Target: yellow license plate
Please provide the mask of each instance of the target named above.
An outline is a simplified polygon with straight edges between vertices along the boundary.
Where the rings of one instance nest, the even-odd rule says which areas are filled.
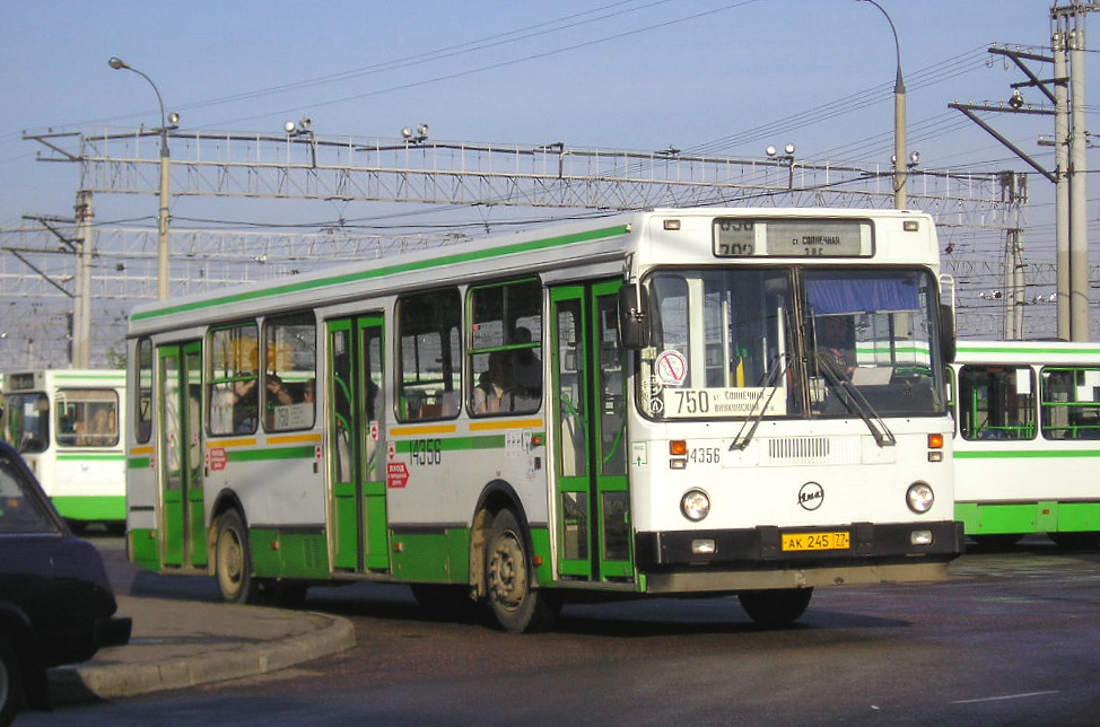
[[[799,533],[782,534],[782,551],[808,551],[831,550],[841,550],[850,548],[850,533],[846,531],[839,531],[835,532]]]

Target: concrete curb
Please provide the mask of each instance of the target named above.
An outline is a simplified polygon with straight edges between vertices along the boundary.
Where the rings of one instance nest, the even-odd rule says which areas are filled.
[[[264,674],[317,658],[347,650],[356,644],[355,628],[345,618],[308,611],[310,616],[328,619],[328,626],[308,633],[252,645],[244,645],[232,650],[178,657],[167,660],[117,664],[88,664],[50,670],[51,697],[54,704],[67,704],[132,696]]]

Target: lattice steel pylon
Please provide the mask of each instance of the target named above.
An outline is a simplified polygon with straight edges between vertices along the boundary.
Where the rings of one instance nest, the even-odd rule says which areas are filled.
[[[173,198],[313,200],[549,209],[562,214],[684,206],[842,207],[887,208],[893,204],[892,166],[871,167],[812,162],[789,157],[753,159],[682,154],[673,149],[651,152],[570,147],[564,144],[518,145],[304,135],[171,131],[171,188]],[[172,228],[171,296],[307,270],[332,261],[381,257],[411,246],[446,244],[454,235],[378,236],[337,229],[321,233],[232,231]],[[0,277],[5,281],[0,304],[26,305],[29,300],[49,313],[52,326],[37,326],[22,315],[17,320],[35,335],[14,325],[0,332],[0,371],[31,365],[68,365],[68,311],[75,257],[41,229],[0,230]],[[1007,230],[1019,227],[1021,201],[1004,199],[1001,174],[913,168],[910,174],[909,204],[936,217],[945,244],[959,253],[945,258],[945,271],[959,277],[959,269],[1004,246]],[[128,307],[155,296],[156,229],[96,228],[91,290],[93,315],[92,365],[105,366],[119,358]],[[159,130],[102,129],[70,134],[25,134],[46,148],[39,159],[80,164],[80,190],[96,195],[156,195],[159,181]],[[983,312],[969,328],[991,329]],[[960,327],[968,330],[966,306],[960,308]]]

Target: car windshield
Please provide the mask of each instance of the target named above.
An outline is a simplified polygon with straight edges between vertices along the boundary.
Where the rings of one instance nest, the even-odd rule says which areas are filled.
[[[54,534],[59,532],[57,525],[47,510],[44,500],[37,495],[34,483],[28,481],[26,473],[9,458],[0,455],[0,535],[11,534],[35,534],[39,533]]]
[[[637,398],[645,413],[655,419],[696,418],[907,416],[944,412],[944,375],[939,360],[935,314],[937,297],[934,277],[926,270],[798,268],[744,268],[731,270],[661,270],[648,277],[654,324],[653,345],[641,352]]]

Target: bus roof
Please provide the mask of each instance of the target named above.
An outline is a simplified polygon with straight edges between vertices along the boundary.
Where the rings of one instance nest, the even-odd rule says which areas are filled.
[[[521,233],[504,234],[435,248],[381,257],[376,260],[339,263],[301,275],[287,276],[260,284],[243,284],[195,295],[137,305],[130,316],[130,338],[159,331],[305,307],[355,300],[367,294],[378,296],[398,293],[414,285],[446,285],[508,275],[539,274],[554,270],[574,270],[573,277],[589,277],[595,271],[606,275],[622,273],[628,248],[624,240],[644,227],[650,218],[748,217],[795,218],[926,219],[931,230],[931,219],[923,213],[910,211],[809,208],[668,208],[620,214],[577,222],[554,224]]]

